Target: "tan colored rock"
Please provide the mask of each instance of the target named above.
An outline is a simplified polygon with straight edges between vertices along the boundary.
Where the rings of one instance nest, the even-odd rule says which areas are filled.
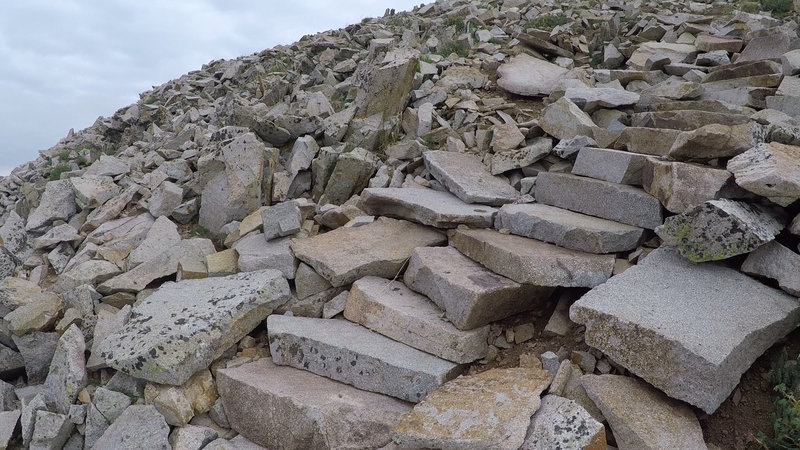
[[[208,276],[226,276],[239,272],[238,263],[239,255],[236,249],[229,249],[206,256],[206,264],[208,272]]]
[[[196,373],[182,386],[173,386],[150,383],[146,385],[144,392],[146,403],[154,405],[159,412],[164,416],[167,423],[174,426],[185,426],[197,414],[207,413],[213,406],[218,397],[216,387],[210,371],[206,369]]]
[[[550,135],[558,139],[570,139],[580,135],[593,136],[593,130],[596,126],[589,115],[580,108],[567,97],[562,97],[557,101],[549,105],[542,111],[542,115],[539,123],[543,130]]]
[[[613,146],[617,149],[624,149],[636,153],[658,156],[666,156],[680,132],[679,130],[642,127],[627,127],[622,132]]]
[[[507,91],[515,94],[529,96],[549,95],[568,71],[561,67],[544,60],[535,58],[523,53],[512,58],[510,62],[501,66],[497,70],[498,78],[498,86]]]
[[[738,185],[751,192],[766,197],[773,202],[786,207],[800,198],[800,147],[771,142],[760,144],[732,159],[728,163],[727,167],[734,175]]]
[[[730,126],[719,124],[709,124],[693,130],[680,133],[674,142],[669,152],[670,157],[677,160],[708,160],[736,156],[751,148],[764,140],[765,131],[762,126],[752,123]]]
[[[659,199],[664,207],[671,212],[680,214],[708,200],[715,200],[733,194],[736,189],[732,185],[732,174],[726,170],[695,164],[662,160],[650,157],[645,162],[643,170],[643,188],[651,195]]]
[[[682,63],[698,53],[698,49],[693,45],[685,44],[679,44],[650,41],[641,44],[628,60],[628,65],[634,68],[641,69],[645,67],[648,59],[655,56],[668,58],[673,63]]]
[[[61,297],[57,294],[50,292],[44,292],[37,295],[27,303],[17,308],[5,316],[5,319],[8,323],[8,329],[13,333],[19,336],[35,331],[42,331],[51,328],[55,323],[63,307],[63,303]]]
[[[550,384],[551,374],[545,370],[530,368],[511,368],[507,369],[493,369],[477,375],[460,377],[432,392],[408,414],[402,420],[394,429],[394,441],[403,447],[451,449],[455,450],[484,449],[517,449],[523,444],[531,416],[540,406],[540,394]]]

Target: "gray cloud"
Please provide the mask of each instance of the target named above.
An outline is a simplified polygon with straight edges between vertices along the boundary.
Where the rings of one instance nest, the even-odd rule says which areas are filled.
[[[36,158],[37,151],[51,147],[72,128],[81,129],[91,125],[98,116],[108,116],[118,109],[136,101],[139,93],[197,68],[208,61],[250,54],[280,44],[289,44],[304,35],[357,23],[361,18],[380,16],[387,7],[406,11],[421,2],[404,0],[293,0],[289,5],[243,0],[174,0],[167,2],[123,0],[105,0],[101,2],[26,0],[0,2],[0,90],[3,94],[0,109],[0,175],[7,174],[13,167]]]

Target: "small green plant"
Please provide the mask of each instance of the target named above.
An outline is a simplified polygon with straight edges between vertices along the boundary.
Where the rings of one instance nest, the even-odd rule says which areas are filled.
[[[466,28],[463,17],[451,16],[446,19],[444,24],[446,28],[451,26],[455,27],[456,33],[459,34],[465,32]]]
[[[61,175],[66,172],[72,170],[72,166],[65,164],[59,164],[52,169],[49,177],[50,181],[56,181],[61,179]]]
[[[791,12],[793,8],[793,4],[792,0],[759,0],[761,6],[764,10],[769,11],[778,16],[782,16],[787,14]]]
[[[116,154],[117,150],[115,148],[111,147],[108,147],[103,150],[103,153],[108,156],[112,156]]]
[[[423,144],[430,149],[434,150],[438,149],[438,145],[435,139],[431,136],[426,136],[422,138]]]
[[[600,67],[603,63],[604,62],[602,50],[599,50],[592,53],[590,63],[589,63],[591,67],[596,68]]]
[[[70,157],[70,152],[71,151],[67,150],[62,152],[58,155],[59,160],[63,162],[69,161]]]
[[[284,73],[288,71],[289,67],[285,62],[279,60],[275,60],[267,69],[268,74],[269,73]]]
[[[795,388],[800,384],[800,365],[797,360],[789,360],[785,348],[777,362],[770,373],[770,380],[779,397],[774,402],[775,409],[774,414],[773,428],[774,438],[770,438],[760,432],[757,437],[758,441],[764,448],[771,450],[784,450],[800,448],[800,400],[797,396]]]
[[[524,28],[534,28],[544,30],[551,30],[557,26],[563,25],[567,23],[567,18],[562,15],[558,14],[554,15],[549,13],[548,15],[542,15],[530,21],[525,24]]]
[[[88,164],[88,160],[85,157],[81,156],[76,159],[76,163],[80,166],[85,166]]]
[[[470,48],[467,44],[461,41],[451,41],[446,43],[445,43],[440,47],[436,53],[437,54],[443,57],[446,57],[455,52],[459,57],[465,57],[469,55]]]

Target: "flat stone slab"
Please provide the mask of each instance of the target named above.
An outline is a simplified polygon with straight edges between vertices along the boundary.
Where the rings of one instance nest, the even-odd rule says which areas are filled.
[[[444,234],[434,229],[402,220],[382,217],[370,224],[353,228],[341,228],[309,238],[292,240],[290,246],[295,256],[313,268],[335,287],[343,286],[369,275],[390,278],[396,277],[415,247],[439,246],[447,242]]]
[[[425,295],[445,311],[446,316],[458,329],[467,330],[477,328],[518,313],[540,307],[552,294],[553,288],[518,283],[491,271],[467,257],[452,247],[415,248],[410,260],[404,276],[404,283],[412,289]]]
[[[726,259],[738,255],[748,253],[773,240],[783,228],[783,223],[770,211],[760,205],[724,199],[705,202],[679,215],[669,217],[664,224],[655,230],[666,246],[674,247],[686,258],[694,262],[702,262]]]
[[[800,147],[771,142],[760,144],[733,158],[727,163],[727,169],[733,173],[737,184],[746,190],[765,197],[777,204],[785,207],[800,199]]]
[[[459,377],[433,392],[414,408],[412,412],[406,415],[394,430],[394,441],[404,448],[432,448],[456,450],[503,449],[517,449],[523,444],[531,416],[540,406],[540,394],[550,383],[552,377],[549,372],[539,369],[519,368],[493,369],[476,375]]]
[[[800,297],[800,254],[797,253],[775,241],[771,241],[750,253],[740,269],[744,272],[753,275],[763,276],[777,281],[781,289],[793,296]]]
[[[508,229],[512,234],[548,242],[565,248],[599,254],[620,252],[634,249],[640,242],[644,233],[642,228],[624,224],[538,203],[504,205],[497,216],[495,225],[496,229]]]
[[[497,209],[483,205],[475,205],[466,203],[451,194],[430,189],[396,188],[369,188],[362,191],[359,204],[359,208],[370,215],[391,217],[400,219],[404,219],[438,228],[454,228],[461,224],[465,224],[471,227],[491,227]]]
[[[586,410],[573,400],[553,395],[547,395],[542,398],[540,407],[533,416],[523,444],[519,450],[573,449],[590,450],[606,450],[606,438],[605,427],[591,416]]]
[[[430,173],[452,193],[466,203],[477,203],[497,206],[507,203],[513,203],[521,194],[504,180],[491,174],[487,168],[477,156],[471,154],[443,151],[429,151],[422,154],[426,166]]]
[[[586,375],[581,378],[582,384],[589,396],[602,411],[613,431],[619,448],[644,449],[707,449],[700,425],[693,411],[688,405],[668,397],[664,393],[637,379],[614,375]]]
[[[800,305],[796,299],[776,289],[768,287],[737,271],[717,264],[693,264],[672,251],[662,248],[654,251],[637,265],[587,293],[570,308],[570,319],[586,326],[585,342],[672,397],[683,400],[712,414],[738,384],[741,376],[763,352],[796,327],[800,318]]]
[[[196,372],[207,367],[226,350],[250,332],[276,308],[291,299],[288,282],[277,270],[266,270],[221,277],[167,283],[133,308],[130,321],[118,332],[107,337],[100,346],[100,354],[109,366],[135,377],[162,384],[182,385]]]
[[[287,365],[309,371],[353,386],[366,391],[381,393],[412,402],[418,402],[439,386],[460,374],[465,367],[439,358],[373,332],[359,325],[345,320],[308,318],[276,315],[270,315],[267,320],[270,348],[273,360],[277,365]]]
[[[277,366],[266,357],[255,362],[229,369],[217,370],[217,387],[224,406],[226,415],[233,429],[253,442],[268,448],[297,449],[368,449],[379,448],[391,442],[391,428],[399,422],[402,416],[411,410],[411,404],[380,394],[364,391],[305,371],[283,366]]]
[[[530,96],[549,95],[568,71],[564,68],[542,59],[535,58],[526,54],[521,54],[512,58],[509,63],[501,65],[497,70],[498,78],[498,86],[507,91],[519,95]]]
[[[660,202],[640,188],[603,181],[574,175],[546,172],[542,172],[537,176],[537,180],[534,190],[536,200],[541,203],[635,226],[648,229],[654,229],[663,222],[663,214]]]
[[[392,339],[446,360],[461,364],[469,363],[485,357],[488,350],[487,338],[489,331],[489,325],[467,331],[458,330],[453,324],[441,319],[443,311],[430,300],[424,296],[412,291],[401,282],[375,277],[365,277],[355,282],[350,291],[344,311],[344,317]]]
[[[611,276],[615,259],[613,255],[596,255],[563,248],[536,240],[513,235],[507,235],[491,230],[457,230],[450,235],[450,244],[465,255],[496,273],[503,275],[517,282],[539,286],[593,287],[603,283]]]
[[[618,150],[587,147],[580,150],[578,154],[572,170],[572,174],[603,180],[614,183],[636,185],[642,185],[642,171],[647,155]]]

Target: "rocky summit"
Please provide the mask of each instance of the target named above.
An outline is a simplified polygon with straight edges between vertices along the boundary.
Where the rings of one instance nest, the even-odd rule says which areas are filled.
[[[800,23],[790,1],[604,1],[442,0],[303,38],[295,43],[230,60],[218,60],[140,95],[140,100],[68,136],[0,180],[0,449],[395,449],[716,449],[763,448],[772,437],[770,368],[784,348],[797,352],[800,302]]]

